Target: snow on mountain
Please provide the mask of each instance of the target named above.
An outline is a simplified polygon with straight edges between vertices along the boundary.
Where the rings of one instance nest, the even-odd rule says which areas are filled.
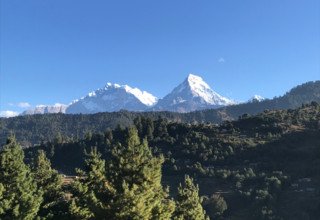
[[[97,90],[90,93],[86,96],[78,100],[73,101],[67,109],[66,113],[76,114],[74,113],[86,113],[109,112],[118,111],[123,109],[131,111],[143,111],[150,107],[154,106],[157,102],[157,98],[151,94],[145,91],[142,91],[137,88],[133,88],[127,85],[121,85],[117,84],[107,83],[105,87]]]
[[[189,74],[187,78],[170,93],[162,99],[160,99],[156,106],[155,105],[154,110],[162,110],[182,112],[188,112],[208,108],[216,108],[224,106],[229,105],[235,104],[235,102],[227,98],[220,95],[211,89],[209,85],[199,76]]]
[[[248,102],[260,102],[264,100],[265,100],[265,98],[259,95],[255,95],[251,98],[250,98]]]
[[[77,113],[89,114],[101,112],[112,112],[121,110],[136,111],[143,111],[162,110],[180,112],[187,112],[204,109],[215,108],[235,104],[235,102],[227,98],[220,95],[211,89],[209,85],[199,76],[189,74],[187,78],[170,93],[158,101],[158,98],[147,92],[137,88],[133,88],[127,85],[123,85],[108,83],[102,88],[91,92],[87,95],[77,100],[72,101],[69,105],[57,104],[51,106],[49,105],[41,105],[23,112],[22,115],[33,114],[60,113],[79,114]]]
[[[21,113],[21,115],[27,115],[40,114],[57,113],[65,113],[66,111],[67,105],[59,103],[57,103],[53,105],[37,105],[35,108],[29,109]]]

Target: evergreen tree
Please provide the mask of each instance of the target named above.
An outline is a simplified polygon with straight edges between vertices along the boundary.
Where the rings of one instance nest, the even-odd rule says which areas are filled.
[[[170,219],[174,209],[174,202],[168,198],[168,189],[163,189],[161,183],[161,168],[164,161],[163,157],[154,157],[151,152],[146,140],[141,143],[136,128],[129,128],[127,132],[126,142],[125,146],[120,144],[113,148],[113,156],[109,171],[109,177],[115,187],[117,192],[113,206],[113,211],[115,214],[115,219]]]
[[[152,140],[153,139],[154,125],[153,120],[151,118],[147,118],[146,121],[146,133],[148,140]]]
[[[205,212],[201,204],[202,200],[199,196],[199,187],[193,183],[193,179],[191,178],[187,175],[185,178],[184,187],[181,183],[178,189],[178,193],[176,201],[176,209],[174,215],[174,219],[179,220],[201,220],[208,219],[208,217],[206,217]]]
[[[24,163],[24,154],[22,149],[16,142],[14,137],[10,137],[7,142],[0,154],[0,219],[22,219],[26,220],[30,219],[34,219],[39,209],[40,205],[42,201],[42,192],[38,190],[29,167]]]
[[[39,216],[47,219],[51,218],[60,219],[65,215],[66,209],[66,203],[63,197],[64,194],[62,188],[62,178],[57,171],[51,168],[51,163],[47,158],[44,151],[40,150],[37,156],[34,160],[32,165],[32,169],[34,176],[35,181],[37,184],[38,188],[42,190],[43,194],[43,201],[40,208],[38,215]]]
[[[105,166],[105,162],[102,158],[95,147],[87,156],[88,157],[85,162],[85,170],[76,170],[79,176],[77,180],[72,184],[72,190],[73,198],[70,207],[70,211],[71,215],[78,219],[112,219],[110,211],[110,202],[115,192],[113,188],[107,180],[105,174],[106,173]]]
[[[218,194],[213,194],[210,198],[206,198],[206,201],[204,201],[204,206],[207,211],[207,213],[210,217],[214,218],[218,218],[223,215],[223,214],[227,209],[228,207],[226,202],[222,196]]]

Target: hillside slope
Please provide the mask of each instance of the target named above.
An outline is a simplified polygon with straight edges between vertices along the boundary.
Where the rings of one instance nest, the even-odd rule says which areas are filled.
[[[166,159],[163,169],[164,181],[174,190],[185,174],[192,175],[200,186],[202,195],[209,196],[215,193],[223,196],[228,203],[228,211],[223,217],[229,219],[318,219],[320,206],[320,104],[313,103],[294,110],[269,110],[255,116],[245,115],[238,120],[230,122],[225,122],[220,125],[208,124],[192,124],[173,122],[162,119],[153,120],[139,117],[133,121],[139,132],[139,137],[146,137],[155,155],[163,154]],[[112,145],[122,143],[126,136],[126,129],[119,128],[112,130],[104,131],[94,134],[86,135],[85,139],[74,141],[60,139],[34,148],[25,149],[27,157],[31,157],[39,149],[45,150],[50,158],[54,167],[63,173],[74,174],[74,168],[82,166],[85,154],[92,146],[96,146],[104,158],[108,159]]]

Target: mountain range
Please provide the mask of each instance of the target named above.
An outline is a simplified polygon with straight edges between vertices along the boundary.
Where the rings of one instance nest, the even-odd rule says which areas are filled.
[[[0,145],[5,143],[7,137],[13,132],[15,133],[17,138],[23,143],[23,146],[31,146],[44,140],[51,139],[60,133],[69,136],[83,138],[87,131],[98,132],[119,126],[129,126],[133,124],[134,119],[141,117],[148,118],[155,120],[161,118],[171,121],[190,123],[220,123],[227,120],[232,121],[244,116],[253,115],[264,112],[268,110],[285,109],[294,109],[302,105],[310,103],[314,101],[320,103],[320,80],[316,81],[311,81],[295,87],[282,96],[271,99],[260,100],[256,97],[248,102],[230,105],[218,108],[199,110],[186,113],[182,113],[165,111],[127,111],[105,112],[94,114],[43,114],[27,115],[9,118],[0,118]]]
[[[39,105],[34,108],[29,109],[23,112],[22,115],[27,115],[40,114],[57,113],[65,113],[68,106],[68,105],[57,103],[53,105]]]
[[[232,120],[245,113],[254,114],[264,111],[266,109],[285,109],[298,107],[302,104],[314,101],[320,102],[320,81],[309,82],[298,86],[292,89],[282,96],[271,99],[265,99],[257,94],[246,102],[237,102],[222,96],[210,88],[210,86],[199,76],[190,73],[187,78],[167,95],[160,99],[145,91],[125,85],[107,83],[105,87],[89,93],[88,95],[72,102],[69,105],[57,104],[50,106],[41,105],[23,112],[22,115],[43,114],[49,113],[86,114],[92,114],[102,112],[115,112],[123,110],[139,112],[149,112],[166,111],[184,113],[203,110],[202,115],[210,114],[209,118],[216,118],[210,121]]]
[[[133,88],[127,85],[123,85],[108,83],[102,88],[91,92],[87,95],[77,100],[72,101],[69,105],[40,106],[23,112],[22,115],[51,113],[86,114],[91,114],[101,112],[113,112],[122,110],[135,111],[164,111],[187,112],[204,109],[211,109],[236,104],[236,102],[223,96],[212,90],[208,84],[199,76],[190,73],[187,78],[182,83],[176,87],[167,95],[164,98],[160,99],[149,93],[141,90],[137,88]]]

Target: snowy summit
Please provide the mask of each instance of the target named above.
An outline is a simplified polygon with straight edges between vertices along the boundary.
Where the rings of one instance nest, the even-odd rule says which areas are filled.
[[[50,106],[44,105],[40,105],[33,109],[29,109],[21,114],[35,114],[54,113],[85,114],[89,114],[101,112],[113,112],[122,110],[135,111],[150,111],[154,110],[159,111],[163,110],[167,111],[182,112],[188,112],[197,110],[215,108],[235,104],[235,102],[223,96],[212,90],[208,84],[199,76],[193,74],[189,74],[184,81],[171,92],[162,99],[158,100],[158,98],[147,92],[127,85],[122,85],[108,82],[103,88],[91,92],[79,99],[72,101],[69,105],[57,104]]]
[[[57,103],[53,105],[38,105],[34,108],[29,109],[21,113],[21,115],[25,115],[42,114],[60,113],[65,113],[66,111],[67,105],[59,103]]]
[[[265,98],[259,95],[254,95],[251,99],[250,98],[248,102],[260,102],[265,100]]]
[[[155,105],[158,99],[154,96],[146,91],[142,91],[137,88],[133,88],[127,85],[121,85],[117,84],[107,83],[105,87],[97,90],[90,93],[86,96],[78,100],[73,101],[67,109],[66,112],[69,113],[89,113],[106,112],[110,112],[122,110],[137,111],[141,111],[145,110],[149,107]]]
[[[155,107],[155,110],[163,110],[183,112],[188,112],[208,108],[215,108],[223,106],[235,104],[235,102],[227,98],[220,95],[211,89],[209,85],[199,76],[193,74],[189,74],[187,78],[170,93],[162,99],[161,99]]]

